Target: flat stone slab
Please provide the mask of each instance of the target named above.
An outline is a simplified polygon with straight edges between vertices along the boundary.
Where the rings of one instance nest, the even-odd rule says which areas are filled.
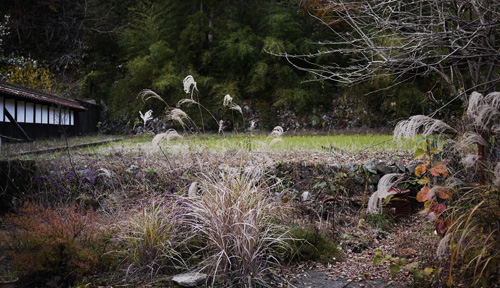
[[[182,287],[196,287],[201,285],[205,283],[207,278],[207,275],[202,273],[183,273],[185,274],[180,274],[173,277],[172,280],[174,282],[178,285]]]
[[[329,279],[328,275],[329,274],[325,272],[312,270],[305,272],[306,276],[295,280],[293,284],[297,288],[365,288],[369,287],[376,288],[409,288],[404,286],[393,284],[388,280],[375,280],[353,281],[346,279]]]

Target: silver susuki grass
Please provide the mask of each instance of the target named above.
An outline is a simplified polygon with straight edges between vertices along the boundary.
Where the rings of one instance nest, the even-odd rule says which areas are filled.
[[[170,110],[169,110],[166,115],[168,120],[172,120],[175,121],[181,125],[184,130],[186,127],[186,122],[185,124],[184,120],[187,120],[192,122],[190,117],[182,110],[178,108],[174,108]]]
[[[179,107],[180,107],[185,104],[196,104],[196,105],[200,104],[196,101],[190,98],[185,98],[180,100],[179,100],[176,106]]]
[[[185,77],[183,81],[184,92],[187,94],[191,93],[191,99],[195,90],[198,91],[197,87],[197,83],[195,82],[193,76],[191,75],[189,75]]]
[[[440,134],[447,131],[455,131],[454,129],[442,121],[427,116],[421,115],[411,116],[408,120],[401,121],[397,124],[394,130],[394,140],[400,140],[403,138],[413,138],[421,133],[425,136],[429,136],[435,134]]]
[[[153,119],[152,115],[153,111],[152,110],[148,110],[144,115],[142,112],[143,111],[139,111],[140,116],[143,121],[144,125],[145,128],[147,123],[147,122],[152,119]]]
[[[232,104],[233,98],[228,94],[227,93],[224,97],[223,102],[223,106],[230,106],[228,105]]]
[[[284,129],[280,126],[276,126],[276,128],[275,126],[269,136],[271,137],[275,137],[277,138],[282,136],[284,132]]]
[[[281,141],[282,141],[281,135],[282,136],[284,132],[284,129],[280,126],[276,126],[267,138],[271,138],[271,141],[269,142],[268,147],[272,147],[275,144]]]
[[[278,264],[276,249],[281,247],[287,249],[288,230],[277,222],[277,216],[282,208],[278,202],[273,202],[267,186],[257,181],[258,177],[250,173],[215,173],[203,174],[198,181],[200,195],[189,199],[189,209],[191,213],[191,226],[195,235],[202,235],[206,242],[206,246],[202,252],[206,256],[200,269],[212,275],[214,280],[219,279],[221,285],[236,287],[252,287],[256,285],[267,286],[266,275],[270,268]]]
[[[161,142],[165,140],[167,143],[175,139],[182,139],[183,137],[182,135],[178,134],[179,133],[175,130],[173,129],[169,129],[164,133],[157,134],[154,138],[153,137],[152,143],[154,147],[155,147],[159,146]]]
[[[383,204],[385,198],[390,195],[389,190],[396,185],[402,181],[404,174],[394,173],[392,174],[387,174],[382,177],[379,182],[377,187],[377,191],[371,195],[368,202],[367,213],[373,214],[377,214],[382,212]]]
[[[224,122],[224,120],[220,120],[218,124],[218,132],[219,134],[222,133],[225,127]]]
[[[145,102],[151,99],[156,99],[161,101],[165,104],[168,109],[169,107],[169,106],[167,102],[159,95],[155,92],[149,89],[143,89],[139,94],[139,95],[142,99],[144,103]]]

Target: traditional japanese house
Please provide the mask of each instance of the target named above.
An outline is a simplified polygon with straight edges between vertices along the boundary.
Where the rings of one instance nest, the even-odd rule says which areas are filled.
[[[30,140],[55,137],[72,136],[80,134],[79,127],[79,114],[88,110],[78,102],[74,100],[62,98],[52,94],[19,86],[4,82],[0,82],[0,137],[7,141]]]

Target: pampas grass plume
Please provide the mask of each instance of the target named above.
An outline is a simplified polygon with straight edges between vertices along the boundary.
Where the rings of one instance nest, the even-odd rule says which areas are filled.
[[[147,122],[148,121],[152,119],[152,115],[153,111],[152,110],[148,110],[144,115],[142,112],[143,111],[139,111],[140,116],[144,123],[144,126],[146,126]]]
[[[381,212],[383,203],[382,199],[384,199],[389,195],[388,191],[393,187],[400,182],[404,174],[393,173],[391,174],[387,174],[382,177],[379,182],[377,187],[377,191],[371,195],[369,200],[367,209],[367,213],[372,214],[376,214]]]
[[[224,97],[223,104],[223,106],[230,106],[228,105],[232,104],[233,98],[228,94],[227,93]]]
[[[185,112],[178,108],[173,108],[167,113],[167,117],[169,120],[173,120],[178,122],[182,127],[186,127],[185,126],[184,120],[190,120],[190,118]]]
[[[187,94],[192,93],[192,91],[197,90],[197,85],[192,75],[189,75],[185,77],[183,81],[184,91]],[[193,86],[193,87],[191,90],[191,86]]]

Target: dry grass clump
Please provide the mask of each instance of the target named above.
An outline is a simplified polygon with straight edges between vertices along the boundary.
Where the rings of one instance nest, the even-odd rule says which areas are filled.
[[[500,231],[499,225],[500,221],[499,201],[500,197],[500,191],[496,188],[485,189],[483,186],[482,188],[473,189],[462,197],[455,205],[451,217],[453,223],[449,230],[447,237],[444,237],[440,244],[441,252],[442,256],[449,255],[449,266],[445,267],[448,270],[444,274],[448,276],[445,283],[452,285],[463,282],[476,287],[480,286],[485,287],[492,285],[498,285],[500,280],[500,275],[498,269],[500,262],[500,243],[499,239]],[[452,276],[459,276],[454,280]]]
[[[198,182],[200,194],[188,200],[188,206],[191,213],[191,225],[194,234],[201,235],[206,245],[202,252],[205,258],[200,268],[213,276],[213,283],[218,280],[222,286],[243,287],[251,287],[257,284],[266,286],[267,281],[266,277],[272,267],[279,264],[277,249],[287,249],[288,228],[279,223],[277,218],[281,211],[282,207],[270,198],[269,188],[264,185],[254,173],[212,173],[201,175]]]
[[[160,272],[165,272],[169,270],[177,270],[186,267],[180,252],[183,245],[188,238],[185,230],[186,220],[180,202],[174,199],[162,198],[158,198],[142,205],[140,211],[136,211],[133,216],[118,224],[119,232],[116,237],[118,241],[125,249],[119,251],[124,257],[125,263],[131,263],[126,266],[127,276],[149,275],[152,279]]]

